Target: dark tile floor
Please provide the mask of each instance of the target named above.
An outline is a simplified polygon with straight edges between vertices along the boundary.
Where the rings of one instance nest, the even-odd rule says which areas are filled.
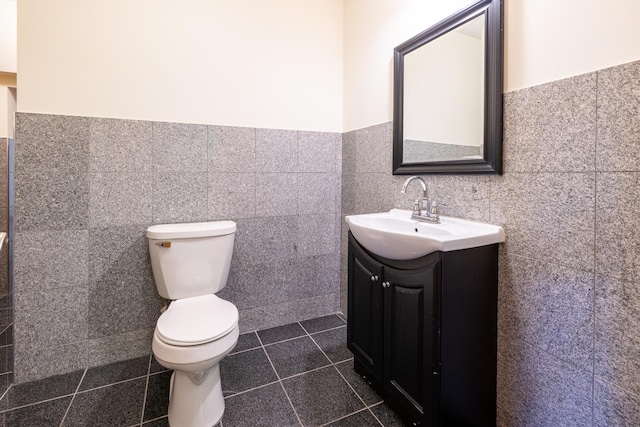
[[[353,359],[346,347],[346,325],[342,315],[332,315],[241,335],[236,348],[221,363],[223,389],[226,407],[220,427],[255,426],[283,427],[292,426],[402,426],[401,420],[396,415],[353,370]],[[129,426],[152,427],[168,426],[167,415],[169,381],[171,373],[158,364],[150,355],[140,358],[12,386],[0,401],[0,426]]]

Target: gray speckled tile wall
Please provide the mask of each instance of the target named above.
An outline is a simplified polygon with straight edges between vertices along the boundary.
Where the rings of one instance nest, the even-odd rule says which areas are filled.
[[[357,130],[356,142],[355,173],[372,172],[376,172],[390,174],[392,167],[391,163],[392,157],[392,142],[388,130],[391,126],[390,122],[377,125]]]
[[[159,174],[174,172],[207,172],[208,168],[207,161],[208,144],[207,139],[207,128],[203,125],[198,125],[174,123],[153,122],[153,158],[154,170]],[[180,147],[178,151],[175,147]]]
[[[342,143],[342,175],[348,174],[352,174],[356,173],[357,140],[357,131],[352,131],[343,134]]]
[[[440,210],[442,215],[454,216],[471,220],[490,222],[490,187],[491,177],[483,176],[432,176],[427,180],[432,190],[429,195],[431,200],[440,203]],[[399,189],[396,193],[400,194]]]
[[[44,231],[54,229],[86,229],[89,222],[89,175],[85,173],[55,172],[16,172],[15,177],[15,231]]]
[[[595,162],[596,126],[596,73],[590,73],[537,86],[505,94],[504,132],[505,142],[509,149],[505,151],[505,170],[509,172],[570,172],[593,171]]]
[[[506,340],[520,339],[536,346],[562,360],[575,365],[586,371],[591,371],[593,362],[593,324],[594,274],[583,270],[574,269],[537,260],[509,254],[500,257],[499,274],[499,331],[501,339]]]
[[[86,360],[84,366],[99,366],[120,361],[148,355],[150,352],[150,344],[152,340],[154,329],[143,329],[121,334],[108,336],[103,338],[98,338],[90,339],[85,343],[85,354]]]
[[[76,287],[86,286],[89,279],[89,230],[61,230],[54,231],[18,232],[14,237],[14,286],[16,293],[41,291],[46,289],[71,286]],[[51,248],[55,248],[55,257],[51,253]]]
[[[597,115],[598,129],[597,154],[597,171],[640,171],[640,117],[638,113],[640,106],[640,61],[603,70],[598,72],[598,111]]]
[[[251,128],[208,126],[208,146],[209,172],[256,172],[256,130]]]
[[[81,341],[69,344],[43,348],[31,348],[20,346],[18,341],[16,341],[14,379],[15,383],[23,383],[51,376],[74,371],[81,369],[87,366],[88,361],[87,354],[87,341]]]
[[[307,214],[333,213],[336,212],[336,193],[338,192],[337,177],[334,173],[299,173],[297,176],[297,199],[298,213],[302,215]]]
[[[336,173],[340,162],[337,162],[337,157],[340,152],[340,145],[341,137],[339,134],[326,132],[317,132],[299,131],[298,136],[298,172],[313,172]]]
[[[594,263],[595,185],[595,173],[591,173],[528,173],[506,174],[495,180],[491,186],[490,205],[491,212],[490,221],[504,227],[507,235],[505,245],[508,251],[516,254],[566,265],[592,271]]]
[[[103,280],[91,284],[89,289],[88,302],[88,338],[92,339],[118,335],[142,329],[153,329],[163,302],[157,294],[154,281],[150,276],[144,277],[133,277]]]
[[[608,382],[597,378],[595,381],[594,396],[594,418],[593,423],[594,427],[606,427],[610,426],[633,427],[640,425],[640,396],[631,393]]]
[[[15,172],[47,172],[85,173],[89,171],[90,143],[90,119],[85,117],[66,116],[41,114],[16,113],[15,139]]]
[[[118,174],[92,173],[90,180],[89,209],[90,227],[119,227],[152,223],[152,179],[151,174],[132,173]]]
[[[16,148],[16,274],[17,316],[16,381],[21,382],[81,368],[149,354],[152,332],[162,304],[152,279],[145,229],[152,224],[231,219],[239,223],[231,274],[223,295],[240,307],[240,324],[243,331],[290,322],[338,311],[339,232],[341,153],[341,135],[336,133],[234,127],[29,114],[20,114]],[[69,358],[69,362],[48,364],[63,357]],[[51,257],[52,247],[60,253]],[[62,287],[65,296],[56,294]]]
[[[592,414],[592,374],[579,369],[571,364],[560,361],[544,351],[519,340],[515,339],[507,342],[500,341],[498,355],[498,407],[507,408],[507,412],[517,421],[516,425],[563,426],[591,426]]]
[[[601,273],[631,281],[640,282],[640,240],[637,233],[640,229],[640,217],[638,213],[640,209],[640,172],[599,172],[597,178],[596,235],[596,269]]]
[[[596,322],[595,345],[595,375],[640,396],[640,287],[638,282],[627,282],[599,274],[596,279],[596,301],[595,310]]]
[[[299,174],[293,173],[263,173],[256,176],[256,187],[255,202],[256,216],[261,217],[288,215],[297,215],[298,211],[297,189],[297,185]]]
[[[37,292],[23,292],[16,294],[14,303],[15,313],[15,335],[16,343],[23,348],[52,347],[71,343],[86,340],[88,335],[88,314],[87,310],[88,291],[86,287],[63,287]]]
[[[208,220],[208,174],[200,172],[195,173],[191,172],[173,173],[156,172],[153,181],[153,223],[169,223],[200,222]]]
[[[256,214],[256,173],[209,173],[208,198],[208,217],[212,219],[241,218],[253,218]]]
[[[89,171],[94,172],[152,172],[152,122],[102,118],[90,118],[90,156]]]
[[[136,226],[138,227],[98,228],[90,229],[89,256],[89,271],[91,283],[112,279],[132,277],[143,277],[148,276],[151,270],[150,261],[148,253],[148,242],[145,236],[145,226]]]
[[[270,129],[256,129],[256,172],[277,172],[281,173],[292,172],[296,172],[298,165],[298,131]]]

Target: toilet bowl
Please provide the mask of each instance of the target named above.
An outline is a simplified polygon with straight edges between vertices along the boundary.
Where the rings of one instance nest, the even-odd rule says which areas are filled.
[[[162,366],[174,370],[170,385],[168,418],[172,427],[211,427],[221,419],[224,411],[224,402],[221,383],[219,363],[237,344],[239,333],[237,307],[213,294],[225,286],[229,270],[236,223],[227,220],[206,223],[155,225],[147,230],[153,272],[159,294],[172,300],[167,309],[158,319],[152,342],[152,350],[155,357]]]

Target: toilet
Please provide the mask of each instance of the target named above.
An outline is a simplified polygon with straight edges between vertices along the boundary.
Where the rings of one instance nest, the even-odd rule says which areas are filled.
[[[239,333],[237,308],[231,303],[214,295],[226,285],[231,262],[236,225],[232,220],[196,223],[153,225],[146,230],[154,278],[158,292],[161,296],[171,301],[167,309],[158,319],[152,342],[152,351],[157,361],[163,366],[174,371],[170,382],[168,419],[170,425],[176,427],[212,427],[221,419],[224,411],[224,403],[220,375],[219,363],[237,344]]]

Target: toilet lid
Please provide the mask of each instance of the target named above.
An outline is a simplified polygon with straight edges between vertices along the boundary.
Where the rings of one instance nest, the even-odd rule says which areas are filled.
[[[156,331],[159,338],[170,345],[181,346],[190,346],[202,344],[215,340],[229,333],[236,325],[238,321],[238,309],[231,303],[211,294],[172,301],[167,310],[159,317],[156,327]]]

